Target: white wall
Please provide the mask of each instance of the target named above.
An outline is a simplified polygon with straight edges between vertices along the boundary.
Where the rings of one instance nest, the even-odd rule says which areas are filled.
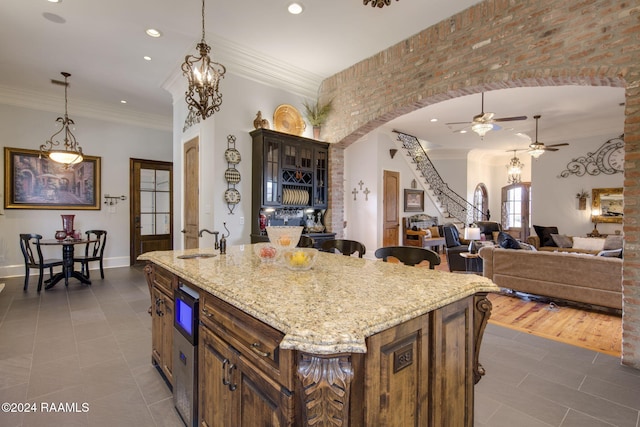
[[[4,214],[0,216],[0,277],[5,277],[24,274],[24,262],[20,251],[18,233],[37,233],[53,239],[55,231],[61,229],[61,214],[75,214],[74,228],[84,231],[93,228],[105,229],[109,232],[105,255],[105,266],[129,266],[129,158],[137,158],[164,161],[171,161],[171,132],[84,117],[71,110],[69,116],[76,122],[74,133],[85,154],[101,157],[101,210],[52,210],[4,209]],[[28,149],[38,149],[59,127],[55,120],[60,114],[0,104],[0,127],[3,131],[3,146]],[[115,212],[109,212],[104,204],[103,194],[127,196],[127,200],[118,202]],[[52,257],[60,257],[59,248],[46,248]],[[1,178],[4,184],[4,173]]]
[[[183,144],[195,136],[200,135],[200,206],[199,227],[224,232],[223,223],[225,223],[230,232],[227,245],[250,243],[251,221],[259,221],[251,216],[251,163],[252,143],[250,133],[254,129],[253,122],[258,111],[262,111],[262,117],[270,122],[270,127],[274,130],[273,113],[280,104],[289,104],[303,114],[302,96],[256,82],[233,74],[227,73],[220,84],[223,100],[220,111],[183,132],[183,126],[187,113],[184,97],[187,81],[180,75],[168,85],[167,89],[172,93],[174,101],[174,129],[173,133],[174,173],[174,211],[181,214],[183,203],[183,155]],[[230,214],[227,204],[224,200],[224,192],[228,187],[223,175],[228,166],[224,157],[228,135],[234,135],[236,139],[236,148],[241,152],[241,162],[235,166],[241,175],[241,181],[235,187],[241,193],[241,201]],[[184,247],[182,235],[179,231],[183,229],[183,215],[177,214],[174,219],[174,248],[179,249]],[[212,247],[214,240],[213,236],[205,234],[200,240],[200,247]],[[302,136],[311,138],[313,133],[312,128],[308,125]]]
[[[559,233],[575,236],[583,236],[593,229],[590,217],[591,197],[587,201],[587,210],[578,210],[578,201],[575,195],[585,189],[589,194],[593,188],[611,188],[623,186],[623,174],[607,175],[602,174],[595,176],[587,174],[580,177],[573,175],[566,178],[560,177],[561,172],[567,168],[567,164],[573,159],[586,156],[588,152],[594,152],[607,140],[618,135],[608,135],[573,141],[568,141],[571,145],[563,147],[557,152],[548,152],[532,162],[532,225],[551,226],[557,226]],[[598,230],[602,233],[612,233],[616,230],[622,230],[622,224],[598,224]]]

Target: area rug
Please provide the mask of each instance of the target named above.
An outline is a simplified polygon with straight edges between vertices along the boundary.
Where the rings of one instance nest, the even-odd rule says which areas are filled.
[[[501,326],[568,344],[619,357],[621,353],[622,329],[622,321],[620,315],[603,312],[586,310],[569,306],[560,306],[553,302],[544,302],[498,294],[490,294],[489,298],[493,305],[491,316],[488,322]]]

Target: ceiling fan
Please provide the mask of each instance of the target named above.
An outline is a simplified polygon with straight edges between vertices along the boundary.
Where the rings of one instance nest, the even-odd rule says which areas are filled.
[[[511,121],[526,120],[527,116],[519,116],[499,118],[494,118],[495,113],[491,112],[484,112],[484,91],[481,94],[481,113],[473,117],[472,122],[458,122],[446,123],[446,125],[471,124],[471,129],[481,137],[481,139],[485,136],[488,131],[501,129],[501,127],[494,122],[502,122]]]
[[[541,117],[541,115],[534,115],[534,119],[536,120],[536,125],[535,142],[531,143],[528,151],[530,155],[534,158],[538,158],[546,151],[558,151],[558,148],[554,147],[567,146],[570,144],[566,143],[562,143],[549,145],[545,145],[544,143],[538,141],[538,121]]]

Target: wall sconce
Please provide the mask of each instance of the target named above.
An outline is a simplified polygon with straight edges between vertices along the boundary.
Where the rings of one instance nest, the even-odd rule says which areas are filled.
[[[118,203],[118,199],[123,201],[127,199],[128,198],[124,195],[118,196],[111,196],[108,194],[103,195],[104,199],[105,199],[104,204],[109,205],[115,205]]]
[[[389,151],[391,159],[393,159],[398,150],[396,149],[390,149]]]

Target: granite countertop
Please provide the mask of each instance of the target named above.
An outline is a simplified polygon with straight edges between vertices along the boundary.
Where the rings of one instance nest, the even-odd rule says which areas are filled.
[[[365,353],[367,337],[478,292],[496,292],[500,289],[487,278],[473,274],[459,274],[387,263],[377,260],[371,260],[320,252],[313,268],[307,271],[291,271],[280,265],[263,263],[255,256],[251,245],[229,246],[226,254],[207,258],[178,259],[177,256],[197,253],[214,253],[212,249],[197,249],[178,251],[157,251],[143,254],[137,259],[150,261],[172,272],[213,295],[227,302],[285,334],[280,346],[284,349],[293,349],[316,354]]]

